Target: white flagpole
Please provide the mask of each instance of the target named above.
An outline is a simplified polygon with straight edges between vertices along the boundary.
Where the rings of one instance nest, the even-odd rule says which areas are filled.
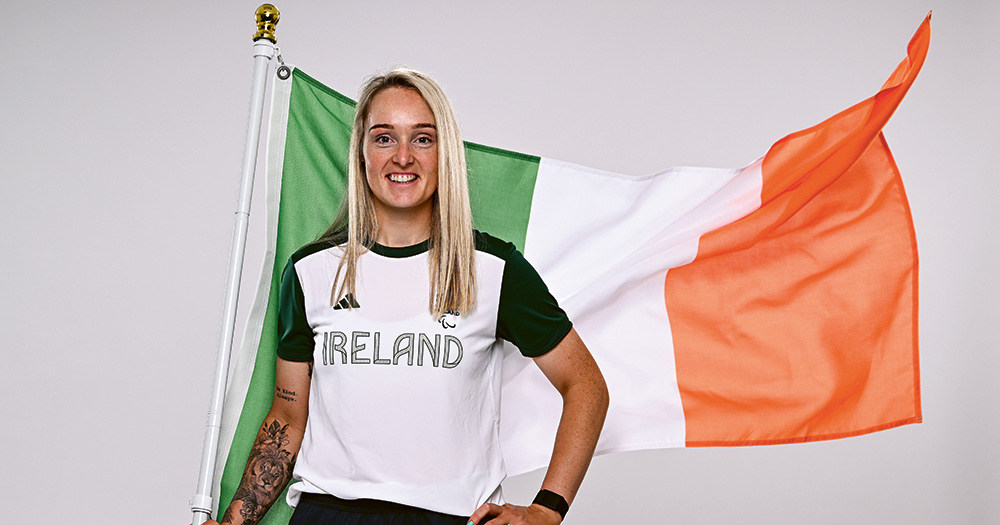
[[[241,177],[229,266],[217,360],[204,441],[197,491],[190,504],[193,513],[192,524],[197,525],[211,519],[213,504],[211,494],[221,426],[222,412],[235,327],[237,307],[244,256],[263,111],[269,61],[274,56],[276,39],[274,30],[279,18],[279,12],[272,4],[263,4],[255,12],[258,30],[254,35],[254,67],[250,106]]]

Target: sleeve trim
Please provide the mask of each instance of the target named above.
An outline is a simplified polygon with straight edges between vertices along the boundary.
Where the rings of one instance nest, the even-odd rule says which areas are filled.
[[[557,346],[566,337],[573,327],[572,322],[567,318],[542,344],[534,345],[535,351],[529,352],[521,351],[522,355],[533,358],[542,356],[550,351]]]
[[[300,351],[295,349],[287,349],[279,346],[277,350],[277,356],[282,359],[294,362],[306,362],[313,361],[312,349],[309,349],[308,354],[304,354]]]

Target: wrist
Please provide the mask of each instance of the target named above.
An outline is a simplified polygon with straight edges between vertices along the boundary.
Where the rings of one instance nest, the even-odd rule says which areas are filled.
[[[563,521],[563,517],[556,511],[552,509],[533,502],[529,507],[541,516],[546,516],[545,521],[547,524],[549,522],[558,524]]]

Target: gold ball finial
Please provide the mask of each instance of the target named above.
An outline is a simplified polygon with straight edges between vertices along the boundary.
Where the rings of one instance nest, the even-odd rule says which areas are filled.
[[[276,44],[276,38],[274,34],[275,28],[280,18],[280,14],[277,8],[271,4],[263,4],[256,10],[255,15],[258,30],[253,36],[253,40],[266,39]]]

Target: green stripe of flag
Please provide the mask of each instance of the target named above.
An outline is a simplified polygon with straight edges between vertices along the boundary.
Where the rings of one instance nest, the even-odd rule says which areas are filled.
[[[536,157],[466,142],[466,150],[470,197],[474,222],[477,229],[513,243],[523,252],[533,194],[540,160]]]

